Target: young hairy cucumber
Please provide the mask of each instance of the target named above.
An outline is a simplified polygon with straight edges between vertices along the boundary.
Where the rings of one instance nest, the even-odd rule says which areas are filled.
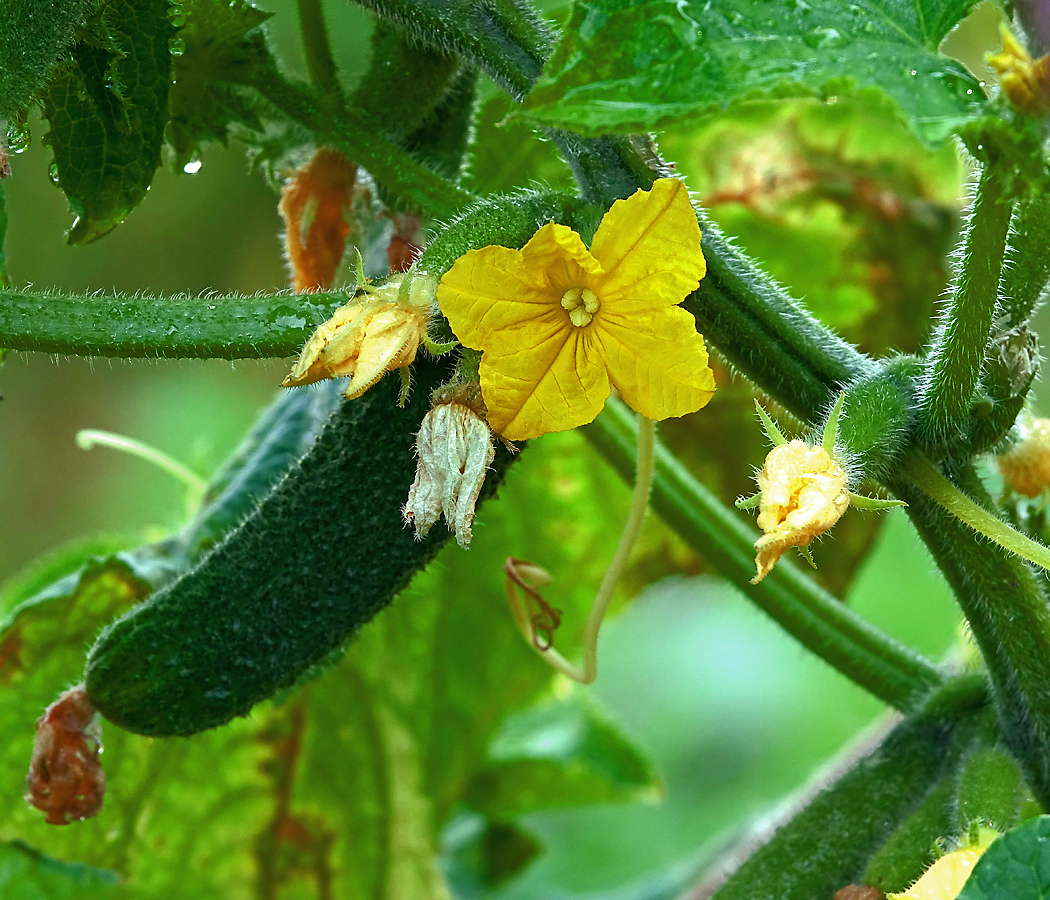
[[[451,374],[449,360],[419,359],[413,366],[414,394],[403,410],[397,404],[400,380],[389,375],[362,397],[342,403],[307,454],[246,519],[192,570],[104,629],[88,655],[85,681],[90,699],[105,718],[131,731],[152,736],[186,735],[223,724],[287,686],[345,642],[347,636],[381,610],[438,551],[450,534],[443,526],[419,542],[403,524],[401,509],[415,473],[414,435],[428,409],[430,392]],[[482,496],[491,495],[512,456],[500,447]]]
[[[947,704],[941,700],[959,689],[950,682],[930,700],[927,709],[901,722],[877,749],[814,799],[738,869],[713,896],[712,900],[831,900],[839,889],[860,879],[866,864],[892,833],[916,811],[949,770],[959,741],[969,744],[972,739],[973,718],[984,714],[969,707],[972,702],[979,702],[980,690],[972,700],[967,691],[962,695],[963,709],[958,709],[954,698]]]

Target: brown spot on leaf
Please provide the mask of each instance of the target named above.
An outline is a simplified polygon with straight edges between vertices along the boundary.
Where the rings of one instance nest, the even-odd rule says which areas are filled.
[[[99,757],[102,748],[100,720],[82,684],[61,695],[37,722],[37,730],[30,766],[25,785],[25,798],[31,805],[47,813],[47,824],[62,825],[92,817],[101,810],[105,792],[105,780]]]

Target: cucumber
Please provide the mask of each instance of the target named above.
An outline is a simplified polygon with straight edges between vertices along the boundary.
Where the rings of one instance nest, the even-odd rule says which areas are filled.
[[[403,523],[401,509],[415,473],[414,434],[429,407],[429,393],[452,374],[450,360],[419,359],[413,367],[414,396],[403,409],[397,406],[399,379],[388,376],[361,398],[341,404],[309,452],[244,521],[194,568],[102,631],[88,655],[85,678],[89,699],[106,719],[128,730],[150,736],[187,735],[221,725],[284,688],[345,643],[347,637],[381,610],[438,551],[451,534],[443,526],[435,527],[425,541],[417,541]],[[513,456],[500,447],[481,497],[490,496]]]
[[[949,773],[958,742],[971,743],[975,722],[986,715],[980,704],[981,687],[971,694],[972,683],[967,682],[958,698],[959,686],[950,682],[932,697],[925,710],[901,722],[880,746],[819,795],[759,849],[717,891],[711,900],[831,900],[839,889],[858,880],[868,862],[893,832],[921,806],[935,785]]]

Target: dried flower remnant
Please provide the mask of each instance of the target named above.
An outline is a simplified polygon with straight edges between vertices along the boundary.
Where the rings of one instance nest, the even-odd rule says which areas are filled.
[[[351,230],[347,215],[352,203],[357,167],[338,151],[321,147],[306,164],[293,172],[290,180],[282,189],[279,210],[285,222],[285,248],[292,271],[294,289],[298,292],[314,292],[330,288]]]
[[[1009,452],[997,457],[997,463],[1004,480],[1005,485],[1014,491],[1030,498],[1038,497],[1050,484],[1050,418],[1036,418],[1021,426],[1021,439]]]
[[[417,538],[424,537],[442,514],[461,547],[468,548],[471,539],[475,505],[495,452],[491,432],[484,418],[485,412],[478,383],[474,382],[451,388],[435,399],[435,405],[423,419],[416,443],[418,462],[416,475],[403,510],[404,521],[414,525]]]
[[[886,895],[882,891],[877,888],[866,886],[849,885],[838,890],[834,896],[833,900],[885,900]]]
[[[349,400],[360,396],[388,371],[409,366],[415,359],[420,343],[428,343],[426,331],[437,282],[425,273],[399,275],[375,288],[363,282],[360,295],[337,310],[331,319],[319,326],[306,344],[291,372],[281,384],[285,387],[304,385],[328,378],[352,377],[345,394]]]
[[[616,201],[603,218],[589,249],[569,227],[554,223],[544,224],[521,250],[494,245],[466,252],[441,279],[437,299],[455,334],[466,347],[482,351],[480,379],[491,428],[511,441],[584,425],[597,417],[614,385],[628,406],[652,420],[685,415],[707,405],[715,386],[703,338],[697,333],[694,317],[678,305],[697,287],[706,270],[697,220],[684,185],[675,179],[660,179],[647,191],[638,191],[628,199]]]
[[[99,757],[102,749],[100,719],[81,684],[60,696],[38,720],[33,752],[25,787],[25,798],[33,806],[47,813],[46,823],[60,825],[92,817],[102,808],[106,784]]]
[[[997,73],[1002,91],[1017,110],[1034,117],[1040,117],[1050,111],[1050,53],[1035,60],[1005,25],[1001,24],[1000,31],[1003,47],[999,53],[986,55],[987,61]]]

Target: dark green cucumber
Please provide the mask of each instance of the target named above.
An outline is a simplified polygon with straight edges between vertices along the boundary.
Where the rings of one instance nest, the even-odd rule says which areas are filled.
[[[961,691],[951,682],[935,694],[924,711],[902,721],[880,745],[810,803],[746,861],[713,896],[712,900],[832,900],[837,890],[858,880],[870,858],[902,823],[916,811],[950,767],[953,746],[960,738],[969,742],[972,732],[967,720],[983,716],[983,688],[967,681]]]
[[[417,541],[403,523],[401,509],[415,473],[414,434],[429,406],[429,393],[451,374],[450,360],[419,359],[413,367],[414,395],[404,409],[397,407],[399,380],[389,375],[361,398],[343,403],[320,434],[312,449],[247,519],[193,569],[104,630],[88,654],[86,685],[92,702],[107,719],[131,731],[152,736],[186,735],[223,724],[295,681],[385,606],[438,551],[450,534],[444,527],[435,528],[425,541]],[[483,495],[491,495],[511,456],[500,448]]]

